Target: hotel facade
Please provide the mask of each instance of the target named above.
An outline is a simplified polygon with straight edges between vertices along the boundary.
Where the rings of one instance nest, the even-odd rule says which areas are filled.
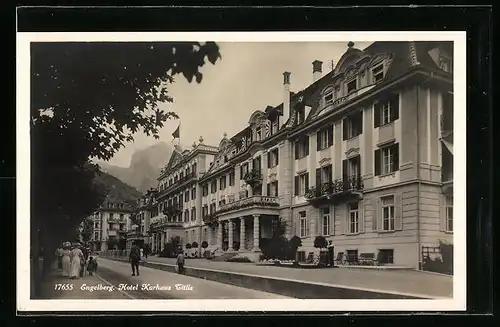
[[[341,252],[352,257],[365,253],[374,253],[383,263],[420,268],[424,247],[436,247],[440,242],[453,243],[453,44],[449,42],[376,42],[362,51],[349,41],[347,49],[332,71],[323,74],[321,61],[313,62],[313,83],[304,90],[292,92],[291,73],[283,73],[283,103],[256,111],[249,117],[248,126],[230,139],[225,134],[218,147],[205,147],[210,150],[197,150],[200,145],[181,154],[174,152],[167,170],[161,175],[157,198],[164,206],[178,203],[173,215],[178,226],[166,226],[164,239],[175,232],[187,240],[206,241],[215,253],[240,253],[253,260],[258,260],[261,246],[272,236],[278,220],[284,221],[287,238],[297,235],[303,240],[298,252],[299,259],[319,250],[314,248],[314,238],[320,234],[327,239],[335,256]],[[197,198],[182,201],[182,195],[195,188]],[[200,169],[187,179],[191,162],[197,162]]]

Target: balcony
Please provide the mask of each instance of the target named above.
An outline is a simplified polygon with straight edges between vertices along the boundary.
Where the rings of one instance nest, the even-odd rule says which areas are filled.
[[[220,209],[215,214],[219,214],[246,208],[251,208],[255,207],[260,208],[279,208],[279,198],[270,196],[255,195],[255,196],[248,197],[237,201],[225,204],[220,206]]]
[[[326,204],[335,204],[361,198],[362,197],[363,185],[361,178],[356,176],[354,176],[344,179],[339,179],[335,181],[322,184],[320,187],[312,187],[308,189],[305,195],[306,199],[315,207],[320,207]]]
[[[166,194],[173,192],[179,188],[183,187],[185,185],[190,182],[195,181],[196,181],[198,176],[197,172],[193,172],[191,173],[186,175],[175,182],[171,185],[158,192],[158,196],[160,197]]]
[[[150,229],[152,230],[159,229],[164,227],[179,228],[183,228],[183,223],[179,221],[175,221],[169,220],[166,218],[161,218],[163,219],[154,222],[150,224]]]
[[[262,177],[261,170],[259,169],[252,169],[244,175],[244,179],[246,183],[252,187],[256,186],[257,185],[261,185],[262,183]]]
[[[218,223],[218,219],[216,214],[215,213],[211,213],[203,216],[203,221],[205,224],[206,225],[212,228],[217,227]]]

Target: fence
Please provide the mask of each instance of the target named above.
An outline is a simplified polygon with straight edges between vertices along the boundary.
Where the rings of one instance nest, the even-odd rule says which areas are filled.
[[[99,254],[102,257],[107,257],[124,258],[128,258],[130,251],[131,250],[107,250],[105,251],[100,251]]]

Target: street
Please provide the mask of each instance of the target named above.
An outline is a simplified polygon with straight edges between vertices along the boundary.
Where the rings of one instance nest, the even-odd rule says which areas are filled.
[[[45,285],[45,298],[70,299],[283,299],[288,297],[275,294],[252,290],[220,283],[144,267],[140,266],[140,276],[131,276],[131,268],[128,263],[109,260],[102,258],[97,258],[99,266],[96,275],[92,276],[87,275],[81,279],[72,280],[58,276],[51,276],[49,285]]]

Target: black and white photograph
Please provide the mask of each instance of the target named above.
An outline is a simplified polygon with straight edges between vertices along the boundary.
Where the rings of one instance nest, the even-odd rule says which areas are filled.
[[[310,310],[331,311],[464,310],[466,293],[465,154],[465,32],[392,32],[142,33],[67,33],[18,33],[18,155],[24,159],[18,163],[17,266],[18,310],[46,311],[198,311],[255,310],[278,311]]]

